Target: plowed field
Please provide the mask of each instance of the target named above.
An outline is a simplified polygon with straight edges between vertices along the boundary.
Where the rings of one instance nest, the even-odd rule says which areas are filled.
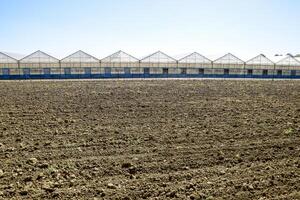
[[[0,199],[143,199],[270,199],[300,199],[300,81],[222,80],[99,80],[89,81],[0,81]]]

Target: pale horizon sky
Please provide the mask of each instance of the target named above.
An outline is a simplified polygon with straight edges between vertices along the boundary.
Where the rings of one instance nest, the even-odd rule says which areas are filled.
[[[216,58],[226,53],[231,52],[245,61],[261,53],[271,56],[275,54],[300,53],[300,1],[292,0],[199,0],[42,0],[1,0],[0,5],[1,10],[0,17],[1,30],[0,35],[0,52],[7,52],[27,55],[37,50],[42,50],[60,59],[78,50],[82,50],[98,58],[103,58],[119,50],[127,52],[136,57],[141,58],[154,52],[160,50],[176,58],[196,51],[212,59]]]

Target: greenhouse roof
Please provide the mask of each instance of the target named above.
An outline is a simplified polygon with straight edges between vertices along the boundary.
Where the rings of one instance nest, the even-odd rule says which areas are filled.
[[[300,61],[293,57],[289,55],[288,56],[284,58],[276,63],[277,65],[292,66],[300,66]]]
[[[0,52],[0,63],[8,63],[6,64],[11,63],[17,63],[18,62],[17,59],[16,59],[12,57],[7,55],[7,54]]]
[[[92,63],[99,62],[99,59],[96,58],[80,50],[66,57],[61,60],[62,63]]]
[[[43,52],[39,50],[25,57],[20,60],[20,63],[58,63],[59,61],[58,59]]]
[[[177,60],[160,51],[158,51],[142,59],[141,62],[146,63],[176,63],[177,61]]]
[[[219,58],[214,61],[214,64],[244,64],[244,61],[243,61],[237,57],[230,53],[227,54]]]
[[[200,54],[196,52],[195,52],[191,54],[187,56],[186,56],[178,61],[180,62],[178,63],[211,63],[211,60]]]
[[[139,62],[139,59],[136,58],[129,54],[122,51],[119,51],[115,53],[102,59],[101,62],[119,62],[117,63],[126,62]]]
[[[274,65],[274,62],[272,61],[264,55],[262,54],[259,55],[251,59],[246,62],[247,64],[258,65]]]

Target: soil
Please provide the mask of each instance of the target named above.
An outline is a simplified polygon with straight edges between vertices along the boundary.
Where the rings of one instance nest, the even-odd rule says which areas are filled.
[[[82,81],[1,81],[0,89],[0,199],[121,199],[125,200],[136,199],[192,199],[300,199],[300,81],[228,80],[104,80]]]

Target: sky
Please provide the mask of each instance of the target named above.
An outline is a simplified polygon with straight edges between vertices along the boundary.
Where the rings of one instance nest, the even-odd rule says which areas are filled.
[[[300,53],[300,1],[296,0],[0,0],[0,51],[27,55],[37,50],[42,50],[58,58],[63,58],[80,49],[99,58],[105,57],[119,50],[123,50],[139,58],[146,56],[156,51],[160,50],[176,58],[195,51],[213,59],[220,55],[230,52],[245,60],[262,53],[268,55],[293,53],[292,54]]]

